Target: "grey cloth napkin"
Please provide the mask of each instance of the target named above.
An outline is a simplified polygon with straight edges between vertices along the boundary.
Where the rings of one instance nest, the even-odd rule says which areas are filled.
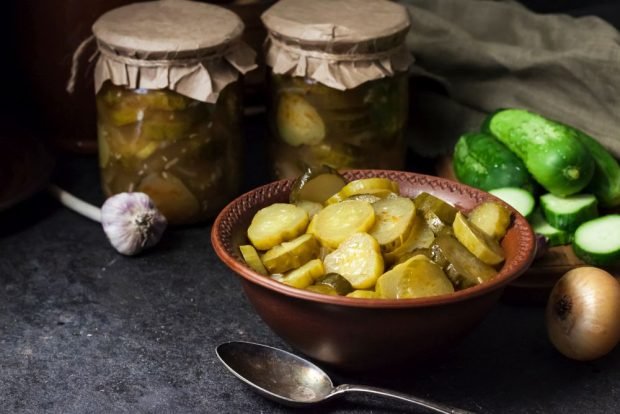
[[[579,128],[596,138],[618,158],[620,158],[620,34],[614,27],[597,17],[591,16],[577,18],[559,14],[547,15],[537,14],[512,1],[472,0],[400,0],[408,7],[412,21],[412,28],[407,39],[408,46],[416,58],[413,69],[411,121],[413,134],[411,144],[414,151],[425,156],[435,156],[449,153],[459,135],[466,131],[477,130],[485,114],[503,107],[518,107],[528,109]]]

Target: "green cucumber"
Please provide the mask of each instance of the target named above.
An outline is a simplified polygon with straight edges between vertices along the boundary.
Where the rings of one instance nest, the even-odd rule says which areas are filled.
[[[537,209],[533,214],[530,220],[532,228],[536,234],[544,236],[547,240],[549,247],[570,244],[572,240],[572,234],[564,230],[554,227],[546,221],[541,211]]]
[[[581,194],[565,197],[558,197],[549,193],[540,197],[540,204],[546,220],[553,226],[573,233],[579,225],[598,216],[597,201],[596,197],[591,194]]]
[[[520,109],[504,109],[491,114],[483,124],[483,130],[493,135],[506,145],[510,150],[523,160],[528,170],[535,180],[551,193],[560,196],[567,196],[580,192],[590,181],[594,172],[594,160],[587,149],[576,136],[576,132],[571,128],[528,111]]]
[[[456,177],[459,181],[468,185],[488,191],[494,189],[504,187],[521,187],[533,193],[535,182],[527,170],[523,161],[512,152],[501,142],[491,135],[484,133],[465,133],[460,137],[455,146],[453,157],[453,166]]]
[[[602,266],[614,264],[620,262],[620,214],[613,214],[600,217],[586,222],[580,225],[575,232],[573,244],[573,249],[577,257],[589,264]]]
[[[533,195],[529,192],[523,189],[514,187],[505,187],[492,190],[489,191],[489,193],[501,199],[511,206],[526,218],[529,218],[533,213],[536,203]]]
[[[620,165],[616,159],[596,140],[583,132],[576,130],[578,138],[581,142],[589,151],[595,163],[594,175],[585,190],[590,192],[596,196],[601,206],[606,207],[613,207],[620,206]]]

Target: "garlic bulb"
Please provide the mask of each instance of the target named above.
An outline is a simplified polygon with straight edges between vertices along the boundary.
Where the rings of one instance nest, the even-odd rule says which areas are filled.
[[[49,185],[49,192],[63,204],[70,209],[88,218],[101,223],[104,231],[113,247],[119,252],[126,255],[134,255],[145,249],[154,245],[159,241],[167,225],[167,220],[157,209],[148,195],[144,193],[121,193],[108,198],[100,209],[74,196],[62,189],[54,185]]]
[[[148,195],[144,193],[136,192],[132,193],[119,193],[107,199],[101,209],[101,221],[104,231],[113,247],[122,254],[129,255],[137,254],[144,249],[155,245],[160,239],[167,225],[167,220],[157,209]]]

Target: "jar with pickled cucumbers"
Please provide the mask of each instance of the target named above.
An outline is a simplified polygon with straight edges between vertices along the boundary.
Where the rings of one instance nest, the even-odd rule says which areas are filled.
[[[95,71],[95,78],[98,125],[99,160],[103,190],[109,196],[117,193],[137,191],[147,193],[171,224],[195,223],[211,218],[239,192],[242,175],[242,143],[240,123],[242,114],[240,74],[253,68],[254,53],[240,41],[244,25],[234,13],[213,5],[180,0],[139,3],[113,10],[100,17],[93,27],[100,54]]]
[[[380,0],[344,0],[336,2],[328,0],[281,0],[263,14],[262,19],[268,31],[266,62],[271,69],[269,80],[269,148],[275,175],[281,178],[296,177],[309,167],[327,166],[338,169],[365,168],[400,169],[404,167],[406,151],[405,132],[408,110],[408,68],[413,59],[403,43],[410,24],[406,10],[397,4]]]

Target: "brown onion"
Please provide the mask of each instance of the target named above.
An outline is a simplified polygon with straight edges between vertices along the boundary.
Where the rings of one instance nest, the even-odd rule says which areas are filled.
[[[555,285],[550,295],[546,309],[546,319],[548,335],[554,346],[563,354],[569,358],[584,361],[596,359],[610,352],[620,341],[620,282],[609,273],[601,269],[593,267],[580,267],[567,272]]]

